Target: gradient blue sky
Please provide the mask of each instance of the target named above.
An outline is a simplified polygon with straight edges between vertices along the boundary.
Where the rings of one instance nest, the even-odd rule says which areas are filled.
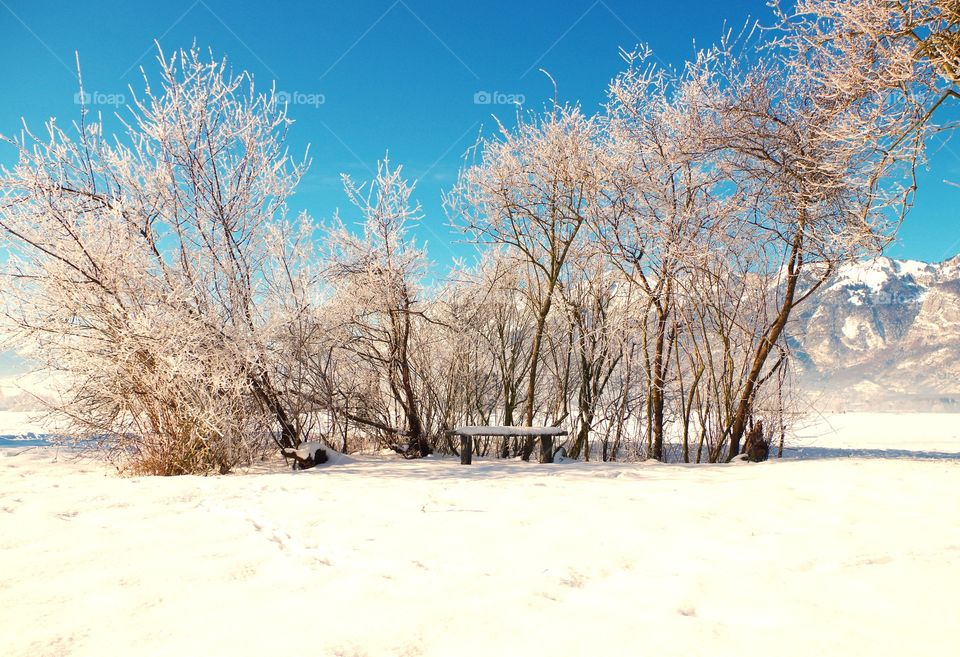
[[[453,2],[437,0],[361,0],[349,2],[228,2],[221,0],[166,0],[162,2],[0,0],[0,133],[16,133],[22,116],[36,129],[52,115],[62,122],[77,118],[74,52],[79,53],[87,90],[106,115],[115,111],[112,102],[129,98],[128,84],[141,89],[140,65],[155,74],[155,38],[167,52],[196,42],[253,73],[259,86],[275,85],[291,97],[291,151],[298,154],[309,143],[314,164],[292,204],[322,220],[345,204],[338,173],[366,178],[386,151],[419,181],[417,195],[427,215],[418,232],[440,264],[467,250],[441,210],[441,193],[454,182],[462,157],[481,130],[492,130],[494,114],[509,123],[515,114],[514,105],[475,103],[477,94],[524,95],[527,108],[539,108],[554,95],[550,81],[536,69],[545,67],[557,81],[561,100],[579,102],[590,112],[603,101],[605,85],[623,66],[617,50],[648,42],[662,61],[678,65],[693,52],[694,43],[707,45],[721,34],[725,22],[739,27],[750,17],[770,21],[765,0],[664,2],[610,0]],[[889,255],[939,261],[960,251],[959,188],[946,185],[945,179],[960,182],[960,142],[938,145],[929,170],[921,173],[919,198]],[[12,148],[0,144],[0,163],[12,162]]]

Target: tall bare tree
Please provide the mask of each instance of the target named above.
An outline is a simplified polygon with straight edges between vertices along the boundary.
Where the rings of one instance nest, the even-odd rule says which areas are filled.
[[[420,218],[420,206],[411,203],[412,186],[402,176],[402,167],[392,168],[386,159],[379,164],[376,178],[368,184],[357,184],[347,176],[343,177],[347,195],[362,215],[362,227],[359,235],[337,218],[327,235],[326,278],[334,290],[332,302],[342,319],[342,348],[350,351],[363,365],[371,380],[371,396],[367,398],[364,411],[352,419],[388,433],[395,447],[407,457],[420,457],[429,454],[431,449],[423,416],[423,402],[414,365],[415,326],[423,317],[423,305],[418,292],[426,269],[425,255],[408,236],[409,227]],[[400,409],[400,425],[395,422],[391,412],[391,403]]]
[[[446,200],[450,213],[479,242],[505,249],[505,254],[528,272],[529,283],[526,291],[535,306],[535,319],[526,387],[524,425],[531,426],[534,421],[539,370],[547,320],[554,303],[557,285],[570,258],[576,256],[578,243],[585,237],[584,224],[597,205],[605,168],[602,152],[596,145],[599,134],[598,121],[584,116],[580,109],[556,106],[542,116],[520,117],[518,128],[511,130],[501,127],[500,136],[479,143],[480,161],[463,171],[456,187]],[[522,456],[529,458],[533,443],[529,440]]]

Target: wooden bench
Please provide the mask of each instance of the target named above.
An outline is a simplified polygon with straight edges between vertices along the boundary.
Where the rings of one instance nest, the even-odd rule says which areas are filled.
[[[468,465],[472,464],[473,439],[477,437],[538,437],[540,441],[540,455],[539,462],[544,463],[553,463],[553,450],[554,438],[558,436],[567,436],[567,431],[557,427],[523,427],[501,426],[464,426],[445,432],[451,436],[458,436],[460,440],[460,452],[461,464]]]

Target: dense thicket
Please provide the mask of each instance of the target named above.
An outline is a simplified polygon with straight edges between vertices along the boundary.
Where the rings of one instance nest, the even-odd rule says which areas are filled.
[[[899,20],[881,42],[889,65],[849,66],[878,55],[872,40],[890,3],[866,2],[862,21],[843,3],[808,0],[782,19],[772,43],[721,42],[675,72],[655,67],[647,51],[625,54],[625,71],[611,82],[606,110],[590,117],[577,107],[553,104],[480,141],[444,202],[450,218],[478,247],[477,260],[428,283],[429,259],[410,234],[421,213],[401,168],[384,161],[373,181],[343,180],[353,211],[316,228],[306,216],[288,221],[285,202],[305,169],[283,149],[288,117],[271,94],[257,94],[248,77],[190,50],[161,61],[161,83],[133,106],[123,135],[114,141],[85,113],[71,132],[51,123],[45,133],[9,140],[21,153],[17,166],[3,171],[0,228],[8,252],[5,312],[12,341],[60,380],[63,393],[51,406],[81,436],[96,437],[140,471],[168,474],[228,470],[269,450],[319,439],[342,450],[389,448],[413,458],[457,449],[444,431],[462,424],[559,425],[569,429],[566,451],[573,458],[721,461],[783,434],[791,406],[787,331],[792,311],[819,288],[843,261],[876,252],[892,237],[913,190],[911,175],[932,110],[956,91],[956,56],[943,55],[957,24],[953,5],[933,2]],[[479,441],[479,454],[530,457],[531,441]]]

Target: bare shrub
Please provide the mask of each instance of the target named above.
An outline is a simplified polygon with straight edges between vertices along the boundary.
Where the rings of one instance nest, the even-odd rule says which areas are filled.
[[[26,130],[11,142],[19,151],[18,164],[1,172],[0,234],[10,255],[4,271],[10,284],[4,309],[14,344],[62,381],[62,392],[52,409],[80,437],[94,437],[132,464],[133,471],[161,474],[222,471],[252,459],[271,438],[281,446],[297,446],[301,439],[285,400],[274,384],[280,366],[272,346],[288,333],[293,321],[276,299],[289,295],[301,263],[299,248],[278,249],[276,244],[297,244],[298,231],[284,221],[285,201],[304,169],[284,152],[283,140],[289,122],[274,96],[257,94],[247,74],[230,75],[224,61],[208,60],[195,50],[159,57],[162,78],[156,91],[148,84],[125,118],[125,132],[115,140],[83,108],[80,121],[70,132],[51,120],[42,136]]]

